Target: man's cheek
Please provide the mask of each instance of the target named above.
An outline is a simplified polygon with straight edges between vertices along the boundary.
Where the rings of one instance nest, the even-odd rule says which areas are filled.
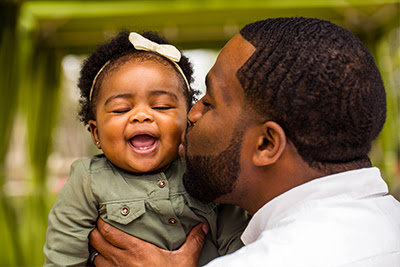
[[[212,129],[197,131],[194,127],[193,130],[188,133],[186,138],[186,142],[187,150],[188,155],[205,156],[214,156],[219,155],[219,153],[227,148],[227,144],[229,144],[230,138],[224,138],[224,136],[217,132]]]

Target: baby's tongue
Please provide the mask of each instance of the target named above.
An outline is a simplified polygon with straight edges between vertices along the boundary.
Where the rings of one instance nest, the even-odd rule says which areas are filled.
[[[154,137],[147,135],[138,135],[131,139],[131,143],[134,147],[138,148],[142,148],[151,146],[155,143],[156,139]]]

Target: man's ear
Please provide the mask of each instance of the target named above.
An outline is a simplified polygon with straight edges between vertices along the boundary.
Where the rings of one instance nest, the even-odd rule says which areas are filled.
[[[89,123],[89,128],[91,133],[92,139],[95,145],[98,149],[101,149],[101,146],[98,133],[97,122],[94,120],[89,120],[88,125]]]
[[[271,121],[266,121],[262,126],[261,134],[258,136],[256,149],[253,155],[253,164],[257,166],[261,166],[273,164],[279,159],[283,152],[286,146],[286,135],[284,131],[280,125],[275,122]]]

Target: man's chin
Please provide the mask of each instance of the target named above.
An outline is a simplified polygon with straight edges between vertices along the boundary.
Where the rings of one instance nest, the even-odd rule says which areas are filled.
[[[183,176],[183,183],[186,190],[192,197],[194,197],[203,202],[213,202],[215,198],[210,192],[209,188],[204,184],[206,183],[202,183],[198,177],[194,177],[189,173],[185,172]]]
[[[212,202],[226,204],[231,204],[232,200],[231,193],[224,193],[221,191],[217,190],[216,192],[215,187],[202,185],[200,186],[196,184],[191,183],[191,179],[193,179],[186,176],[186,178],[184,174],[183,180],[183,183],[189,195],[201,201],[206,203],[208,202]]]
[[[233,195],[230,193],[226,193],[228,194],[224,194],[214,199],[213,202],[217,203],[226,204],[232,204],[233,202],[232,203],[232,198],[229,196]]]

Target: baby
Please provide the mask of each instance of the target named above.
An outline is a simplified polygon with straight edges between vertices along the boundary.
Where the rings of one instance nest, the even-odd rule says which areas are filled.
[[[200,256],[199,264],[203,265],[216,257],[233,252],[243,245],[240,239],[241,234],[247,224],[249,217],[246,212],[235,206],[201,202],[188,194],[183,186],[182,177],[185,170],[185,162],[178,154],[181,137],[187,125],[187,114],[193,102],[194,92],[189,86],[193,71],[187,58],[181,55],[180,51],[154,32],[146,32],[142,35],[123,31],[108,43],[102,45],[84,61],[78,86],[81,90],[80,109],[79,114],[82,122],[89,127],[93,141],[104,153],[90,158],[75,161],[72,165],[69,179],[61,191],[56,202],[49,215],[46,243],[44,247],[45,265],[85,265],[89,258],[88,235],[94,228],[99,217],[108,223],[130,234],[150,242],[164,249],[173,250],[178,248],[182,245],[191,229],[200,222],[209,222],[210,228],[206,243]]]

